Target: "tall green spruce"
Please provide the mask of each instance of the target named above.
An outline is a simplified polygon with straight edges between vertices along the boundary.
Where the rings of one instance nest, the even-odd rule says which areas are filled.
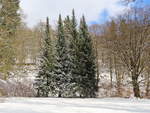
[[[66,97],[68,92],[68,88],[70,83],[70,77],[69,64],[68,53],[66,39],[65,40],[64,26],[63,22],[61,18],[61,15],[59,15],[58,25],[57,30],[57,35],[56,52],[56,60],[54,74],[54,80],[55,94],[59,96],[57,97]]]
[[[70,79],[71,80],[69,86],[70,91],[69,92],[69,96],[74,97],[76,97],[78,92],[77,78],[77,74],[78,70],[77,67],[78,63],[77,65],[78,59],[77,59],[78,43],[77,45],[78,41],[78,37],[77,24],[74,11],[73,9],[72,14],[72,18],[70,19],[68,15],[64,22],[65,36],[68,43],[67,42],[68,48],[69,63]]]
[[[69,45],[71,60],[73,65],[72,66],[72,73],[71,71],[72,78],[71,83],[72,81],[72,92],[74,95],[72,96],[78,96],[79,92],[77,91],[79,91],[78,82],[79,77],[78,76],[78,66],[79,62],[78,64],[79,60],[77,56],[78,56],[77,52],[78,54],[78,46],[79,48],[78,44],[79,36],[77,28],[77,24],[74,9],[72,12],[71,27],[71,31],[70,29],[71,33],[70,46]]]
[[[0,0],[0,40],[0,62],[1,60],[0,72],[5,75],[4,78],[5,79],[7,79],[8,72],[12,70],[15,62],[15,40],[16,32],[19,25],[20,27],[21,19],[19,11],[20,10],[19,3],[20,3],[19,0]]]
[[[68,75],[69,79],[67,87],[68,88],[67,93],[67,95],[65,96],[70,97],[74,97],[75,95],[75,89],[74,91],[76,84],[75,86],[74,77],[74,69],[75,71],[74,58],[75,58],[74,55],[73,41],[72,30],[72,24],[71,20],[69,16],[68,15],[64,21],[64,31],[66,42],[67,47],[67,51],[68,63],[67,61],[68,69],[68,73],[69,71]]]
[[[91,37],[88,31],[88,27],[85,20],[84,16],[83,16],[80,22],[79,33],[78,54],[77,53],[78,61],[78,85],[81,98],[82,97],[95,97],[96,95],[97,88],[96,83],[96,71],[95,58],[93,50],[92,42]]]
[[[37,96],[39,97],[43,96],[41,97],[48,97],[49,93],[53,91],[53,86],[52,82],[54,66],[54,53],[51,36],[49,23],[49,19],[47,18],[45,33],[44,42],[44,46],[42,50],[43,50],[41,57],[41,63],[39,72],[37,76],[36,77],[36,83],[35,83],[37,91]]]

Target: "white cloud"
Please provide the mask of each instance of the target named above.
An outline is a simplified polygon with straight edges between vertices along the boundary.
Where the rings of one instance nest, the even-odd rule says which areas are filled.
[[[78,19],[84,14],[88,22],[93,21],[97,21],[95,20],[99,19],[99,15],[104,9],[107,10],[111,17],[117,14],[122,11],[124,7],[118,4],[118,1],[120,0],[21,0],[21,6],[24,12],[27,16],[26,20],[25,21],[29,24],[27,25],[32,26],[34,25],[41,20],[43,20],[48,16],[50,17],[51,21],[50,21],[52,25],[57,19],[60,12],[64,18],[67,14],[71,14],[72,9],[74,8]]]

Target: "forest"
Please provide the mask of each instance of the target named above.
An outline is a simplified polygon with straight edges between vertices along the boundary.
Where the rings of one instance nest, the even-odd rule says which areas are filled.
[[[73,98],[87,98],[110,97],[121,97],[128,98],[132,97],[143,98],[150,98],[150,5],[142,6],[136,6],[134,5],[129,8],[123,13],[113,17],[103,24],[95,24],[89,25],[84,14],[77,20],[76,12],[74,8],[72,8],[72,14],[68,14],[64,19],[61,14],[58,14],[57,24],[54,26],[50,24],[51,17],[45,18],[45,21],[41,21],[31,28],[23,21],[25,14],[21,11],[20,2],[19,0],[0,0],[0,96],[15,97],[50,97]],[[124,5],[131,4],[127,2],[123,1]]]

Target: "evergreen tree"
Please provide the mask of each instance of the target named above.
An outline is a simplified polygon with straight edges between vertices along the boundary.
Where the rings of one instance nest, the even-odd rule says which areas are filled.
[[[43,96],[48,97],[49,93],[53,91],[53,84],[51,83],[53,83],[52,79],[53,81],[52,77],[53,78],[54,62],[54,54],[52,42],[51,36],[49,23],[49,19],[47,18],[45,33],[44,44],[43,52],[41,57],[41,61],[40,70],[37,76],[36,77],[36,83],[35,83],[37,91],[37,96]]]
[[[15,40],[16,33],[18,26],[20,26],[21,19],[19,11],[20,7],[19,6],[19,0],[0,0],[0,40],[1,38],[0,43],[0,59],[1,63],[0,72],[4,74],[5,75],[4,79],[7,79],[7,75],[9,72],[9,71],[13,69],[13,66],[15,62]]]
[[[73,59],[74,57],[72,53],[74,52],[72,51],[73,49],[71,46],[72,42],[71,44],[72,40],[72,34],[70,33],[72,33],[71,29],[72,31],[71,27],[72,29],[70,17],[68,15],[64,21],[64,32],[66,41],[67,49],[66,48],[67,54],[67,58],[68,62],[67,60],[68,74],[68,80],[69,78],[67,89],[69,90],[66,90],[66,96],[69,97],[73,97],[74,95],[73,88],[75,84],[74,84],[72,80],[73,80],[73,75],[72,77],[73,73],[74,67]]]
[[[78,72],[79,78],[78,76],[79,80],[78,83],[80,95],[82,97],[93,97],[97,96],[95,94],[97,90],[95,89],[97,89],[96,82],[96,71],[95,58],[94,54],[93,49],[91,38],[91,37],[88,31],[88,27],[85,20],[84,16],[83,16],[80,22],[79,35],[80,38],[79,43],[79,47],[78,56],[77,56],[79,61],[78,68]]]
[[[69,66],[68,68],[69,65],[68,64],[69,59],[68,61],[67,45],[64,32],[64,27],[61,17],[61,15],[59,15],[58,25],[57,32],[57,37],[56,52],[56,58],[55,69],[54,73],[55,81],[54,80],[55,86],[54,84],[55,88],[55,94],[57,94],[59,98],[60,97],[65,96],[66,90],[68,90],[68,86],[70,82],[69,83],[70,79],[70,76],[69,78],[70,72],[68,70]]]
[[[70,33],[71,34],[70,41],[69,50],[71,51],[69,51],[72,64],[71,71],[71,77],[72,75],[71,84],[72,88],[71,88],[73,96],[77,96],[79,87],[78,86],[79,79],[78,70],[78,65],[80,61],[77,56],[78,56],[78,51],[79,43],[78,45],[79,39],[79,34],[77,28],[77,24],[74,9],[72,12],[71,26]]]

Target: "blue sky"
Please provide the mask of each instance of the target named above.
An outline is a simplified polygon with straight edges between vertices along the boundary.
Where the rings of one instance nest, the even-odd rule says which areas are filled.
[[[96,20],[94,20],[87,23],[92,24],[101,24],[106,22],[110,17],[109,16],[109,11],[108,13],[107,9],[105,9],[99,14],[99,18]]]
[[[89,22],[89,24],[100,24],[104,23],[110,19],[110,16],[108,11],[106,10],[108,9],[104,9],[99,15],[99,18],[96,20],[92,20],[94,21]],[[134,5],[138,5],[142,7],[142,6],[149,5],[150,5],[150,0],[137,0],[135,4],[134,2]]]
[[[52,25],[56,25],[57,19],[60,12],[64,18],[66,15],[70,15],[73,8],[75,9],[75,10],[77,18],[78,21],[83,14],[84,14],[89,25],[90,24],[99,23],[103,23],[107,21],[110,17],[113,17],[117,15],[122,13],[127,7],[119,3],[120,0],[21,0],[21,7],[23,11],[23,12],[26,16],[27,17],[23,20],[27,23],[28,26],[32,27],[41,21],[45,21],[45,18],[48,16],[50,18],[50,22]],[[144,4],[150,4],[150,0],[143,0],[144,2]]]
[[[143,0],[144,4],[148,5],[149,4],[150,6],[150,0]]]

